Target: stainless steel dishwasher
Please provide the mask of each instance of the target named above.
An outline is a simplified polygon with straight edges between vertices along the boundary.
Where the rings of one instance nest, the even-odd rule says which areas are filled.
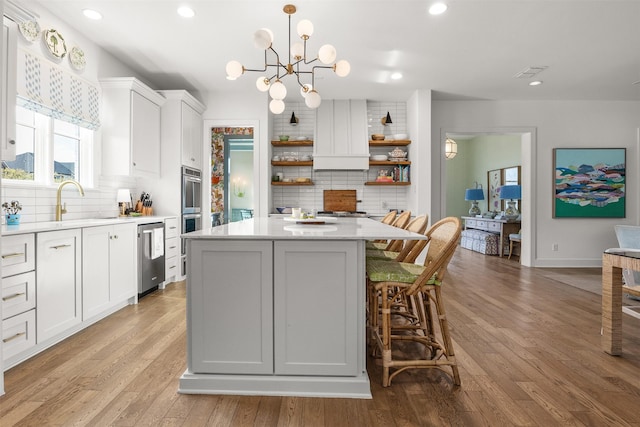
[[[158,289],[158,287],[165,279],[164,233],[164,222],[138,225],[138,296],[140,298]]]

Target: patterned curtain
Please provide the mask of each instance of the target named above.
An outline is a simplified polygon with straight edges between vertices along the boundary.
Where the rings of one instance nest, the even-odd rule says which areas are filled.
[[[17,104],[30,110],[93,130],[99,129],[100,124],[100,92],[98,87],[90,82],[75,75],[45,59],[23,49],[18,49],[17,62]]]

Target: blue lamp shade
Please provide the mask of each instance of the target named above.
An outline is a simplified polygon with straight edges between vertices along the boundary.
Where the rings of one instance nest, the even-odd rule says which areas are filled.
[[[500,187],[500,199],[521,199],[521,186],[519,185],[507,185]]]
[[[466,189],[465,194],[465,200],[468,201],[473,201],[484,200],[484,193],[482,188],[476,188],[474,189]]]

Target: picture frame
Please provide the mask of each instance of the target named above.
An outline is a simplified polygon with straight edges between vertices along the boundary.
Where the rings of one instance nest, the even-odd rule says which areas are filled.
[[[502,184],[502,177],[503,179],[502,169],[496,169],[494,170],[490,170],[487,172],[488,186],[487,184],[488,200],[488,211],[502,211],[502,202],[499,196],[499,189]]]
[[[626,148],[554,148],[553,153],[553,218],[625,218],[626,212]]]

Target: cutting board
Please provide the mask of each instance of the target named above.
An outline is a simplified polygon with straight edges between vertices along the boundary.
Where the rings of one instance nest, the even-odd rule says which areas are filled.
[[[344,211],[351,212],[356,211],[357,199],[356,190],[324,190],[323,207],[324,211]]]

